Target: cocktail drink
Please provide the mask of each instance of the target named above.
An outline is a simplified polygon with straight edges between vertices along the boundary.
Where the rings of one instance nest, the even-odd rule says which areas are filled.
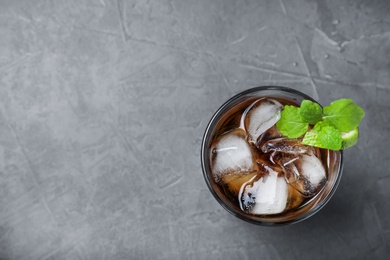
[[[222,206],[232,214],[246,221],[262,225],[277,225],[298,222],[311,216],[324,206],[334,192],[340,180],[342,171],[342,152],[338,150],[330,150],[307,145],[302,143],[303,136],[292,138],[285,136],[276,125],[285,106],[299,106],[303,100],[315,101],[303,93],[284,87],[257,87],[243,92],[230,99],[215,113],[208,126],[202,143],[202,164],[205,180],[211,192]],[[309,130],[314,127],[309,125]]]

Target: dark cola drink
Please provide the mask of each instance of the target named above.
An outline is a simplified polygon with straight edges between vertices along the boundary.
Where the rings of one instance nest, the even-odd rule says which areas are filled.
[[[281,111],[285,105],[292,105],[299,106],[302,99],[311,99],[301,93],[290,89],[279,87],[266,87],[253,89],[238,95],[226,103],[216,114],[210,123],[203,143],[202,158],[205,177],[210,189],[219,202],[230,212],[243,219],[258,224],[270,224],[293,223],[308,217],[320,209],[330,197],[335,189],[341,174],[341,152],[322,149],[301,144],[301,138],[290,139],[282,135],[275,124],[279,120]]]

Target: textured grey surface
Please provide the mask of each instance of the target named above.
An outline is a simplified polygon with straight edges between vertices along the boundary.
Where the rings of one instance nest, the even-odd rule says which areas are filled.
[[[27,1],[0,0],[0,259],[383,259],[390,254],[390,140],[390,1],[286,1],[233,1],[184,1],[180,0],[138,1],[107,0],[65,1]],[[334,99],[351,97],[366,110],[366,116],[361,125],[361,138],[358,145],[345,152],[344,175],[336,193],[326,207],[309,220],[290,226],[271,228],[255,226],[235,218],[222,209],[209,192],[203,179],[200,164],[200,147],[204,129],[215,110],[231,96],[245,89],[260,85],[285,85],[307,93],[325,105]]]

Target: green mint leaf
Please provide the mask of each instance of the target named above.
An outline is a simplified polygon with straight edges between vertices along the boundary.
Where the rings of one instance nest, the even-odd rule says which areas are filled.
[[[294,106],[286,105],[281,113],[281,117],[277,123],[276,124],[277,127],[282,134],[290,138],[296,138],[302,136],[308,129],[308,123],[304,122],[300,114],[300,108]]]
[[[314,146],[321,148],[332,150],[340,150],[342,146],[342,142],[343,142],[340,131],[331,125],[323,122],[318,122],[312,130],[306,133],[302,141],[302,144]]]
[[[341,99],[331,103],[330,105],[324,108],[324,114],[323,121],[335,127],[342,132],[348,132],[358,127],[359,124],[365,114],[363,109],[356,104],[353,100],[349,99]]]
[[[300,114],[304,121],[310,124],[315,124],[320,121],[322,120],[323,110],[322,112],[322,107],[317,103],[313,102],[309,100],[303,100],[300,107]]]

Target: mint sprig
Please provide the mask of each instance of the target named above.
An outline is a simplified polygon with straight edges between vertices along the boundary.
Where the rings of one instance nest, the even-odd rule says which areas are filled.
[[[341,99],[331,103],[323,109],[320,105],[309,100],[303,100],[300,107],[286,105],[281,113],[281,119],[275,124],[282,134],[290,138],[297,138],[303,136],[302,143],[304,144],[332,150],[336,150],[345,149],[357,143],[358,137],[358,126],[364,116],[364,110],[360,107],[351,99]],[[315,126],[308,132],[309,125]]]

